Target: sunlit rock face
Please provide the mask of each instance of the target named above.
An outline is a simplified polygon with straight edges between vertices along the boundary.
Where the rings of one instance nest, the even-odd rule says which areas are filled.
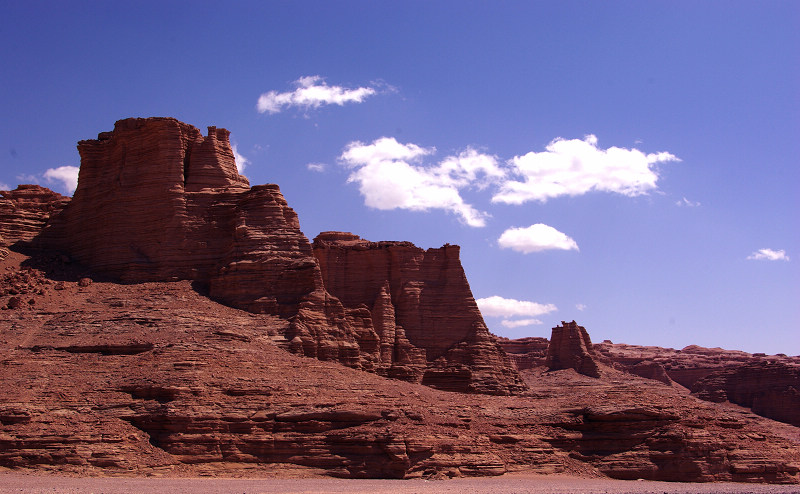
[[[550,370],[573,369],[581,374],[593,377],[599,377],[600,373],[597,364],[594,359],[593,347],[588,333],[584,327],[580,326],[574,321],[569,323],[562,321],[562,326],[558,326],[552,329],[552,334],[547,352],[546,365]]]
[[[460,247],[452,245],[424,250],[408,242],[370,242],[350,233],[325,231],[314,240],[314,254],[321,268],[324,286],[350,310],[371,308],[371,320],[381,348],[377,358],[382,366],[389,365],[389,373],[418,373],[424,383],[438,388],[464,392],[509,393],[521,391],[524,387],[508,357],[489,332],[474,299],[459,258]]]
[[[78,187],[71,202],[52,218],[37,240],[40,246],[61,250],[95,271],[127,283],[189,279],[198,282],[215,299],[250,312],[277,315],[290,321],[283,334],[286,348],[295,353],[440,388],[459,391],[498,394],[516,393],[526,388],[513,365],[488,332],[466,281],[457,245],[424,251],[407,242],[366,242],[350,234],[328,232],[320,236],[313,247],[300,229],[297,214],[290,208],[277,185],[252,186],[237,171],[228,130],[209,127],[207,137],[194,127],[168,117],[118,120],[113,130],[77,144],[81,159]]]

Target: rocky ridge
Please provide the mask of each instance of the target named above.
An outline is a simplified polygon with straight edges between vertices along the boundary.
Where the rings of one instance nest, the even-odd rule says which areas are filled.
[[[0,258],[0,372],[7,391],[0,409],[0,467],[109,475],[321,475],[394,478],[493,475],[516,471],[692,481],[800,482],[800,436],[796,427],[769,420],[725,402],[702,401],[679,388],[625,372],[650,361],[668,372],[670,363],[656,358],[635,360],[633,346],[592,345],[585,328],[566,322],[542,351],[542,339],[502,342],[511,359],[486,329],[461,268],[456,245],[424,250],[405,242],[371,242],[344,232],[324,232],[311,245],[276,185],[250,187],[236,172],[226,130],[211,127],[208,136],[174,119],[131,119],[118,122],[114,131],[80,143],[82,163],[78,189],[72,202],[53,197],[54,207],[12,199],[0,203],[7,246]],[[710,362],[714,357],[697,347],[694,354]],[[719,377],[713,387],[737,380]],[[31,236],[31,224],[42,229]]]

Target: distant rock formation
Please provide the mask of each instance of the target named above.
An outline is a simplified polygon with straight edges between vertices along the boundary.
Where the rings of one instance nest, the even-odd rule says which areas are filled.
[[[41,232],[50,217],[59,212],[70,202],[69,198],[38,185],[19,185],[14,191],[0,191],[0,239],[8,245],[21,241],[29,241]]]
[[[210,126],[205,137],[194,127],[172,118],[138,118],[117,121],[113,131],[100,133],[96,139],[78,143],[81,160],[78,187],[71,202],[52,218],[36,239],[39,246],[63,251],[94,271],[130,283],[190,279],[207,287],[211,298],[251,312],[275,315],[287,319],[284,347],[296,354],[339,362],[348,366],[453,391],[507,394],[526,389],[513,365],[488,331],[473,298],[459,259],[459,247],[450,245],[425,251],[407,242],[367,242],[349,233],[323,233],[313,247],[299,228],[298,216],[287,204],[277,185],[251,186],[237,171],[228,131]]]
[[[546,365],[550,370],[573,369],[581,374],[592,377],[600,377],[599,368],[593,357],[594,351],[589,335],[585,328],[578,326],[574,320],[569,323],[562,321],[562,326],[554,327],[547,352]]]
[[[750,408],[757,414],[800,427],[800,365],[777,362],[761,361],[718,370],[695,382],[692,388],[692,393],[703,399],[714,402],[727,401]]]

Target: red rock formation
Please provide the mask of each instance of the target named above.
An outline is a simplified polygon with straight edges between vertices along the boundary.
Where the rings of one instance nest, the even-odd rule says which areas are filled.
[[[422,382],[441,389],[466,392],[511,393],[524,389],[509,360],[487,329],[472,294],[460,262],[458,246],[446,245],[437,249],[423,250],[408,242],[370,242],[350,233],[325,231],[313,240],[314,254],[319,263],[325,288],[351,310],[372,308],[371,321],[382,350],[376,356],[378,365],[394,367],[394,372],[413,373],[421,371]]]
[[[335,247],[322,245],[336,235],[322,236],[316,258],[309,241],[300,230],[297,215],[287,204],[277,185],[250,186],[237,172],[227,130],[210,127],[206,138],[194,127],[170,118],[120,120],[112,131],[99,134],[98,139],[79,142],[81,164],[78,187],[70,204],[50,222],[38,239],[39,246],[62,250],[93,270],[130,283],[187,279],[206,284],[211,297],[237,308],[284,317],[289,323],[284,332],[286,349],[301,355],[339,362],[356,368],[451,390],[507,394],[525,389],[513,366],[488,333],[470,291],[454,245],[423,252],[409,243],[384,243],[369,256],[330,256],[349,252],[343,239]],[[382,263],[379,271],[372,270],[372,262]]]
[[[716,371],[694,383],[692,393],[705,400],[716,402],[729,401],[752,409],[754,413],[800,427],[800,365],[783,363],[774,361],[762,361],[758,362],[735,366]]]
[[[0,191],[0,239],[8,245],[21,241],[29,241],[41,232],[48,220],[64,208],[71,199],[38,185],[21,185],[12,191]]]
[[[580,326],[574,321],[567,323],[562,320],[562,326],[558,326],[552,329],[552,334],[547,352],[546,365],[550,370],[573,369],[581,374],[593,377],[600,377],[599,369],[593,357],[593,347],[587,331],[584,327]]]
[[[518,370],[523,370],[545,365],[549,342],[546,338],[538,337],[528,337],[516,339],[510,339],[502,337],[497,337],[498,343],[508,355],[515,364]]]

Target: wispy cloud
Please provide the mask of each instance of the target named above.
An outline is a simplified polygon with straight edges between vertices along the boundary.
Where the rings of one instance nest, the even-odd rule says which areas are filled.
[[[554,228],[544,224],[539,223],[523,228],[510,228],[502,233],[498,240],[498,245],[502,248],[508,248],[525,254],[550,250],[579,250],[577,243],[570,237]]]
[[[422,164],[424,158],[435,154],[435,148],[425,148],[412,143],[403,144],[393,138],[382,137],[367,145],[358,141],[348,144],[338,161],[351,170],[348,181],[357,183],[368,207],[384,210],[403,209],[422,211],[433,209],[441,209],[456,214],[467,225],[475,227],[485,226],[488,213],[479,211],[464,201],[459,190],[470,187],[482,188],[492,181],[502,177],[504,173],[498,166],[496,158],[470,148],[455,156],[448,156],[435,165]]]
[[[320,173],[324,172],[326,169],[326,165],[323,163],[308,163],[306,166],[309,171]]]
[[[545,202],[549,199],[561,196],[577,196],[593,191],[611,192],[627,196],[637,196],[655,189],[658,178],[655,165],[661,162],[681,161],[671,153],[663,152],[647,154],[639,150],[614,147],[602,149],[597,146],[597,136],[589,135],[582,140],[576,139],[567,140],[560,138],[551,141],[543,152],[532,152],[512,158],[509,162],[512,177],[501,185],[499,190],[493,197],[491,201],[510,204],[522,204],[529,201]]]
[[[678,206],[684,207],[698,207],[702,204],[699,202],[691,201],[684,197],[682,199],[676,202],[677,207]]]
[[[11,187],[8,185],[2,182],[0,182],[0,190],[6,191],[11,190]]]
[[[579,311],[583,311],[588,307],[584,304],[579,304],[581,303],[577,304],[576,303],[575,308]]]
[[[271,91],[261,94],[257,103],[257,109],[259,113],[276,114],[289,107],[298,107],[307,110],[333,104],[341,106],[347,103],[360,103],[369,97],[378,93],[378,89],[374,87],[360,87],[353,89],[337,86],[329,86],[320,75],[302,77],[293,83],[296,87],[295,91],[283,92]]]
[[[246,168],[250,163],[249,159],[240,154],[238,150],[236,143],[232,144],[232,148],[234,155],[236,166],[239,173],[242,174]]]
[[[48,183],[61,182],[66,193],[72,195],[75,191],[77,187],[78,181],[79,167],[73,166],[60,166],[62,167],[47,169],[42,176],[46,179]]]
[[[779,261],[788,261],[791,259],[786,254],[785,250],[775,250],[767,248],[763,248],[753,253],[746,258],[749,260],[756,260]]]

